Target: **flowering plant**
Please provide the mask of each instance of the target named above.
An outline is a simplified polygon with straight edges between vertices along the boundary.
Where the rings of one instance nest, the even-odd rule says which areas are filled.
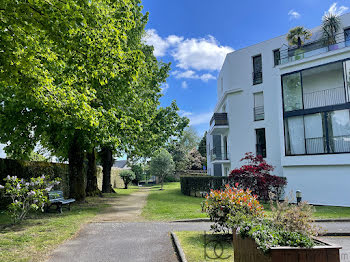
[[[224,231],[225,232],[229,232],[232,228],[227,224],[230,216],[237,224],[242,218],[248,217],[260,217],[264,216],[263,211],[263,206],[259,202],[256,195],[252,195],[252,192],[248,189],[243,189],[239,188],[237,183],[233,188],[228,185],[225,186],[224,190],[211,190],[209,194],[206,196],[206,200],[202,202],[202,210],[208,214],[210,218],[214,223],[211,227],[216,232]]]
[[[16,176],[8,176],[4,179],[5,183],[5,186],[0,185],[0,190],[4,190],[5,195],[9,196],[12,202],[8,208],[8,212],[13,219],[13,223],[18,223],[24,219],[30,210],[36,210],[40,209],[43,210],[45,203],[48,201],[47,194],[54,186],[59,184],[59,180],[57,179],[50,181],[44,175],[36,178],[32,178],[28,181],[21,179]]]
[[[245,161],[248,163],[240,168],[237,168],[231,171],[230,177],[233,184],[238,182],[240,186],[244,188],[250,188],[254,194],[258,195],[259,199],[268,200],[271,192],[276,198],[280,198],[283,192],[283,188],[287,183],[285,178],[269,174],[274,170],[274,167],[270,165],[264,160],[262,156],[254,156],[252,152],[248,152],[240,161]]]

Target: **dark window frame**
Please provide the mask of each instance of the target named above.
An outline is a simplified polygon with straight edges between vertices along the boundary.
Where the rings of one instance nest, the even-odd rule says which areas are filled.
[[[332,105],[313,108],[308,109],[304,109],[304,100],[303,103],[303,109],[291,111],[286,112],[284,108],[283,82],[283,76],[294,74],[300,72],[301,76],[303,71],[324,66],[332,64],[341,62],[343,67],[343,73],[344,91],[347,87],[346,85],[346,81],[344,78],[344,62],[350,61],[350,57],[346,59],[343,59],[315,66],[294,71],[281,75],[281,89],[282,99],[283,121],[284,142],[285,150],[285,156],[300,156],[323,155],[350,154],[350,152],[330,152],[327,150],[328,152],[323,153],[307,154],[307,152],[305,149],[305,154],[287,154],[286,125],[286,119],[290,117],[297,116],[302,116],[319,113],[328,113],[334,111],[344,110],[346,109],[350,110],[350,100],[342,104]],[[329,139],[328,135],[326,139]],[[345,35],[345,29],[344,32]],[[302,82],[302,88],[303,88]]]
[[[264,158],[268,157],[267,156],[266,143],[266,129],[264,128],[257,128],[256,130],[255,128],[256,142],[256,154],[257,156],[260,155]],[[259,141],[258,140],[258,132],[261,132],[262,130],[264,135],[263,138],[263,142]]]
[[[252,57],[253,74],[252,72],[253,80],[253,85],[263,84],[263,73],[262,66],[263,68],[262,61],[262,54],[259,54]],[[260,68],[261,69],[256,71],[255,60],[255,59],[259,58],[260,56],[260,64],[261,64]]]
[[[278,66],[279,64],[280,66],[281,58],[280,48],[277,49],[274,49],[273,52],[274,63],[274,67]],[[278,58],[276,61],[276,55],[275,55],[278,51]]]

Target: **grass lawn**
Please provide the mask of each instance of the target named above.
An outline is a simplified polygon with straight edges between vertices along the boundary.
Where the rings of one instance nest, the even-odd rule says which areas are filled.
[[[61,243],[72,237],[78,232],[82,225],[88,222],[92,219],[107,206],[108,196],[117,197],[135,192],[136,188],[131,188],[126,191],[122,189],[117,190],[118,194],[103,194],[107,198],[93,197],[87,197],[87,203],[72,205],[71,212],[63,208],[63,214],[53,213],[37,213],[30,214],[29,218],[19,225],[5,227],[0,230],[0,261],[44,261],[48,254]],[[5,213],[0,211],[0,226],[7,225],[11,222],[9,217]]]
[[[181,193],[180,188],[180,183],[175,182],[173,183],[168,183],[164,185],[164,190],[161,191],[159,185],[153,186],[147,200],[147,203],[142,212],[142,216],[149,220],[153,220],[168,221],[181,219],[200,218],[205,218],[207,214],[201,213],[201,203],[203,200],[202,198],[198,198],[186,196]]]
[[[123,195],[128,195],[139,190],[139,187],[137,186],[130,186],[132,185],[128,186],[128,189],[120,188],[114,188],[114,190],[118,193],[116,194]]]
[[[204,238],[204,232],[186,231],[181,231],[179,232],[175,232],[179,240],[185,254],[186,258],[188,262],[216,261],[233,261],[233,257],[232,236],[228,235],[216,234],[209,233],[207,232]]]
[[[201,213],[201,203],[204,199],[182,195],[180,188],[180,183],[175,182],[173,183],[168,183],[164,185],[164,190],[160,192],[160,185],[153,186],[148,198],[146,206],[144,207],[142,215],[147,219],[152,220],[168,221],[180,219],[203,218],[207,217],[205,213]],[[350,218],[350,207],[320,206],[315,206],[314,218],[317,219],[344,218]],[[270,208],[269,204],[264,204],[267,215],[270,213]]]

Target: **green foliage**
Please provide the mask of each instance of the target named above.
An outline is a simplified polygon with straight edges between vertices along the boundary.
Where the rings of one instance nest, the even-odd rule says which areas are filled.
[[[329,45],[336,44],[336,41],[335,36],[341,27],[341,22],[339,16],[339,15],[331,13],[327,13],[329,14],[325,14],[322,19],[322,29],[324,37],[326,40],[326,44]]]
[[[151,160],[150,163],[150,173],[154,176],[155,176],[159,177],[161,185],[161,189],[163,189],[164,178],[172,174],[173,174],[175,165],[174,164],[171,154],[166,150],[162,148],[155,155]]]
[[[12,202],[8,207],[8,211],[13,220],[14,223],[18,223],[22,221],[26,216],[30,210],[36,210],[41,209],[43,212],[44,204],[48,201],[47,194],[55,185],[59,184],[59,181],[57,179],[52,181],[48,180],[44,175],[36,178],[32,178],[27,182],[26,180],[18,178],[17,176],[9,176],[4,179],[5,183],[5,186],[0,185],[0,189],[4,189],[5,195],[10,197]]]
[[[132,182],[135,178],[136,177],[134,172],[131,170],[122,170],[119,175],[120,175],[121,179],[124,181],[125,189],[129,188],[128,187],[128,184]]]
[[[202,163],[204,162],[205,158],[200,154],[196,148],[194,148],[188,153],[187,157],[188,165],[188,169],[191,170],[201,170],[202,168]]]
[[[271,247],[284,246],[299,247],[310,248],[315,245],[314,241],[306,235],[296,232],[287,231],[277,226],[267,219],[258,219],[254,220],[245,220],[241,222],[240,226],[237,230],[237,234],[244,238],[247,237],[254,239],[259,249],[263,251],[266,255]]]
[[[230,179],[227,177],[223,177],[203,176],[202,174],[195,176],[192,174],[188,176],[181,176],[180,179],[181,187],[181,191],[184,195],[188,195],[188,196],[196,194],[200,192],[205,192],[209,193],[211,189],[213,190],[222,189],[225,185],[229,183]]]
[[[287,36],[287,39],[290,45],[296,45],[300,48],[306,40],[310,39],[311,35],[311,34],[308,30],[301,26],[297,26],[297,27],[290,29],[290,30]]]
[[[140,164],[135,164],[131,165],[131,170],[134,172],[135,176],[135,180],[138,182],[142,180],[144,180],[144,169],[142,165]]]
[[[199,141],[198,150],[199,152],[204,159],[203,158],[202,165],[205,166],[207,165],[207,147],[206,143],[207,131],[205,131],[205,132],[200,142]]]
[[[287,231],[294,232],[298,232],[311,237],[317,235],[318,228],[314,224],[313,213],[315,212],[315,208],[310,205],[306,202],[302,202],[297,205],[290,204],[289,199],[285,198],[284,202],[275,201],[277,202],[270,201],[270,205],[272,212],[271,218],[274,224],[279,227]]]
[[[240,223],[243,218],[246,219],[251,217],[256,218],[263,216],[263,207],[257,199],[257,196],[253,196],[249,190],[238,189],[237,187],[231,187],[228,185],[226,185],[224,190],[213,190],[206,196],[206,200],[202,202],[202,210],[207,213],[211,220],[214,224],[211,227],[214,232],[230,232],[232,224],[237,225]],[[231,216],[231,225],[228,224],[229,218]]]

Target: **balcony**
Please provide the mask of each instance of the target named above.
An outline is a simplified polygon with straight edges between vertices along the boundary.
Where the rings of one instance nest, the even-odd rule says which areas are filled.
[[[254,121],[257,121],[264,120],[264,106],[257,106],[259,107],[254,107]]]
[[[346,103],[346,97],[345,90],[343,86],[342,86],[340,87],[339,87],[318,91],[307,93],[306,94],[307,90],[305,90],[303,95],[304,105],[304,109],[314,108],[319,107],[334,105]]]
[[[210,124],[210,132],[208,132],[212,135],[219,134],[223,134],[227,132],[229,127],[228,124],[228,122],[227,113],[214,113],[211,119]]]
[[[222,147],[214,147],[214,148],[210,150],[210,154],[211,162],[229,162],[229,157],[228,148]]]
[[[342,136],[333,136],[328,139],[328,142],[325,137],[307,138],[305,140],[306,154],[314,154],[335,153],[345,153],[350,152],[350,135],[344,135]]]
[[[300,60],[305,58],[340,49],[350,46],[350,39],[346,39],[344,33],[340,33],[331,38],[326,38],[322,37],[314,41],[308,42],[299,48],[295,47],[290,47],[286,45],[280,49],[280,59],[279,64],[284,64],[295,61]]]

